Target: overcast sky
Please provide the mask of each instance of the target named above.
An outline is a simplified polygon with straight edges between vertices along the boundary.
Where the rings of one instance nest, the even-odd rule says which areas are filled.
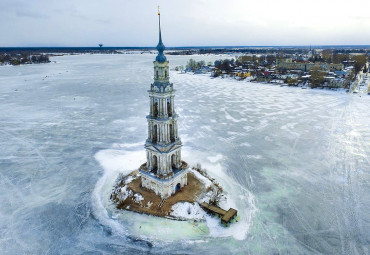
[[[252,1],[230,0],[99,0],[0,0],[0,47],[17,46],[97,46],[100,42],[107,46],[155,46],[158,40],[157,13],[157,6],[161,5],[161,12],[163,40],[166,46],[241,46],[270,45],[309,45],[370,44],[370,0],[364,0],[329,0],[256,0]]]

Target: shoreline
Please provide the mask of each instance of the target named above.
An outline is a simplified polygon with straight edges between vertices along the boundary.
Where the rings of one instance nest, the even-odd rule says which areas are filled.
[[[301,84],[297,85],[290,85],[286,83],[265,82],[263,81],[254,81],[245,79],[243,80],[238,80],[230,76],[220,77],[213,77],[209,75],[208,74],[208,73],[197,74],[193,72],[178,72],[178,74],[183,74],[210,77],[208,78],[215,79],[226,79],[232,81],[238,82],[239,83],[244,82],[254,84],[267,85],[283,87],[287,87],[304,89],[317,91],[318,90],[341,92],[351,94],[349,90],[350,89],[340,88],[318,87],[312,88],[308,86],[302,86]]]

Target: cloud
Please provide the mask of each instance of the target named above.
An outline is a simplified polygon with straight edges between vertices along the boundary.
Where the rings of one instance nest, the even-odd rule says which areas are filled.
[[[163,35],[166,46],[239,45],[261,45],[336,44],[368,44],[370,40],[370,34],[364,32],[370,30],[370,18],[368,14],[369,4],[364,4],[363,0],[352,0],[351,5],[345,4],[345,0],[339,0],[335,4],[328,0],[311,0],[310,4],[293,0],[265,1],[219,0],[208,1],[204,0],[160,0],[156,2],[151,0],[134,1],[130,0],[80,0],[76,1],[44,0],[0,0],[0,30],[3,34],[0,38],[0,46],[57,45],[64,46],[95,46],[99,41],[108,46],[155,46],[157,38],[157,18],[156,11],[158,2],[161,6]]]
[[[369,22],[370,21],[370,17],[368,16],[354,16],[353,18],[359,21],[365,21]]]
[[[24,10],[16,10],[15,12],[18,17],[23,17],[37,19],[48,19],[50,16],[43,13],[35,12],[36,11]]]

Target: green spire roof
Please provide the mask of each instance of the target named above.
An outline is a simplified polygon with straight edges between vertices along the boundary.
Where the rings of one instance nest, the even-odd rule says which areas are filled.
[[[162,63],[166,61],[166,57],[164,55],[165,46],[162,41],[161,34],[161,28],[160,17],[160,13],[158,9],[159,25],[159,42],[156,48],[158,51],[158,55],[156,57],[156,61]]]

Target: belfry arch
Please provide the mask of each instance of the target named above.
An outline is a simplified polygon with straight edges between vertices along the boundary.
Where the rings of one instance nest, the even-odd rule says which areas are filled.
[[[173,124],[171,124],[169,125],[170,133],[170,141],[173,142],[175,141],[174,133],[174,129]]]
[[[168,99],[167,101],[167,106],[168,116],[171,117],[172,117],[172,106],[170,101]]]
[[[157,143],[158,141],[158,129],[156,124],[154,125],[153,126],[153,137],[152,141],[153,143]]]
[[[156,155],[153,155],[152,160],[152,167],[153,171],[157,171],[158,167],[158,159]]]
[[[153,111],[153,116],[156,117],[158,116],[158,111],[159,113],[158,106],[158,102],[155,102],[153,108],[154,108]]]
[[[171,157],[171,165],[172,169],[175,169],[176,167],[176,158],[175,154],[172,154]]]

